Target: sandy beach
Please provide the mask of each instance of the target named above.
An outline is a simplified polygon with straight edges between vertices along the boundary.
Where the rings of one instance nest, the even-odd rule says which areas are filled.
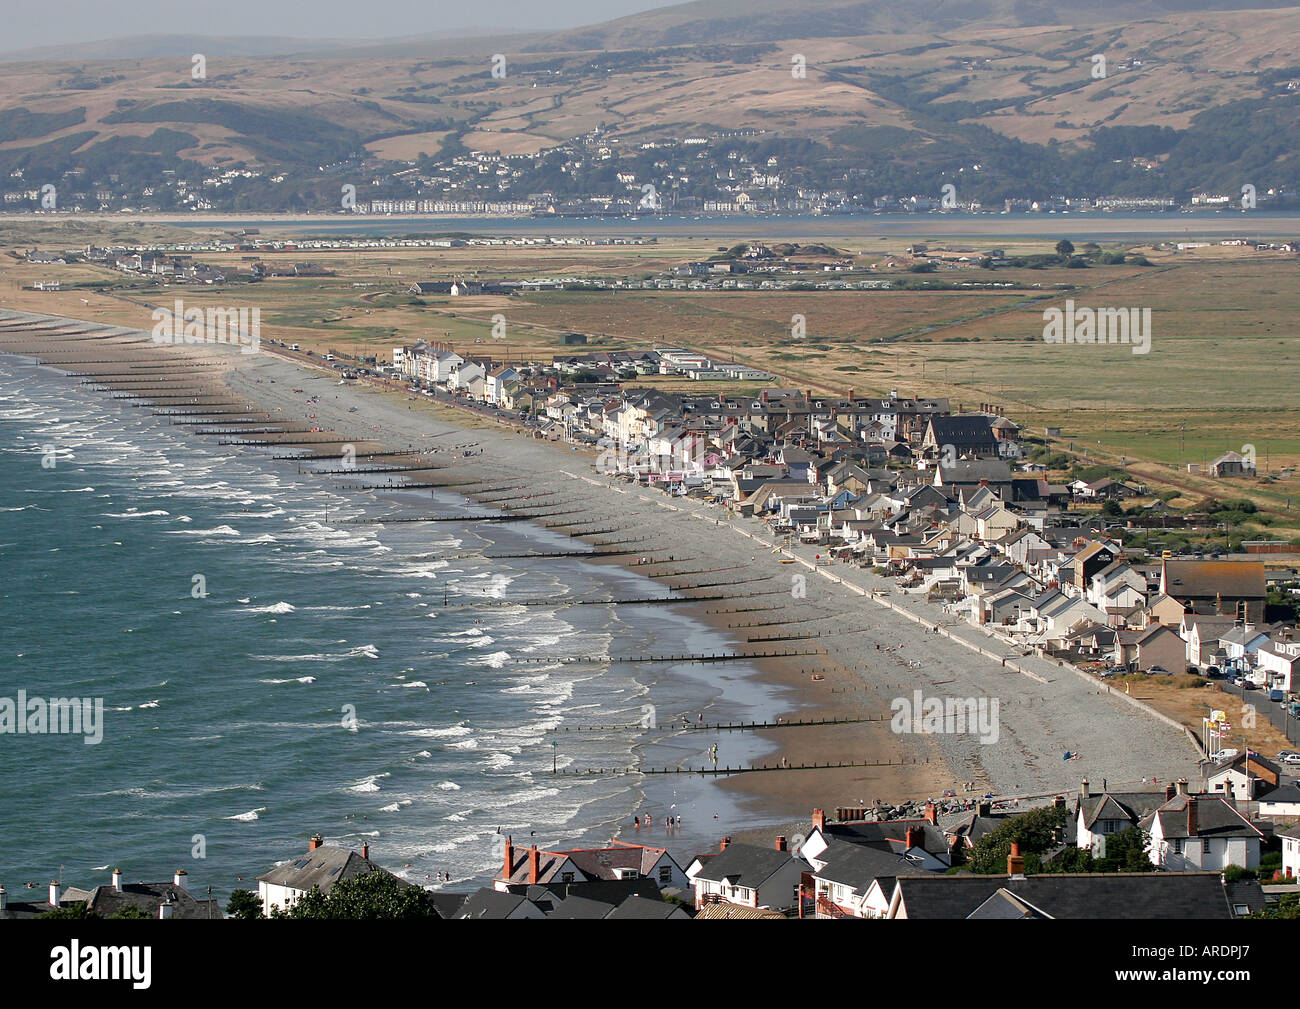
[[[635,551],[608,558],[672,587],[728,597],[676,604],[732,636],[736,653],[803,652],[751,662],[783,700],[769,720],[840,720],[840,725],[774,727],[761,732],[773,749],[765,770],[734,774],[724,784],[754,816],[778,822],[807,816],[810,809],[921,799],[952,791],[959,800],[971,793],[1034,797],[1073,790],[1084,777],[1116,787],[1195,774],[1197,756],[1183,732],[1053,660],[1005,655],[981,630],[954,621],[923,599],[904,597],[893,584],[849,563],[827,566],[817,547],[786,549],[755,519],[733,518],[723,509],[596,475],[590,455],[398,390],[340,381],[337,372],[300,366],[267,350],[243,356],[227,348],[154,345],[144,333],[89,331],[90,324],[66,320],[41,334],[11,319],[0,319],[0,349],[29,355],[58,344],[47,360],[66,370],[151,371],[174,405],[197,401],[188,409],[241,410],[303,433],[259,439],[332,439],[320,453],[426,450],[427,465],[450,468],[398,476],[419,482],[434,472],[449,489],[505,506],[579,512],[557,519],[597,543],[636,539]],[[919,734],[893,731],[890,706],[919,692],[925,697],[982,699],[996,710],[996,733]],[[725,690],[734,666],[724,662],[701,667]],[[660,712],[660,724],[695,720],[695,712]],[[872,762],[872,766],[782,769],[783,760],[794,767]]]

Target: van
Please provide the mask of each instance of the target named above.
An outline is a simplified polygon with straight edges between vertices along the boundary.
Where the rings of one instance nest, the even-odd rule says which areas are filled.
[[[1270,689],[1268,693],[1268,700],[1275,702],[1282,702],[1285,696],[1283,690],[1279,689]]]
[[[295,352],[299,350],[299,343],[293,343],[290,347],[291,350]]]
[[[326,355],[325,361],[329,362],[333,362],[335,359],[333,354],[330,353]]]

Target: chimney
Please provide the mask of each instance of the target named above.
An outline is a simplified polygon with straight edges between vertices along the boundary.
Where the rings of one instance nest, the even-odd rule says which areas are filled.
[[[538,882],[540,858],[536,845],[530,845],[528,856],[529,866],[529,884],[535,884]]]
[[[168,919],[172,917],[173,911],[173,902],[169,899],[159,904],[159,919]]]
[[[924,818],[930,823],[937,826],[937,805],[932,801],[927,801],[924,807]]]
[[[783,836],[777,836],[775,839],[775,850],[782,852],[786,852],[787,850],[786,838]]]
[[[1174,784],[1171,782],[1166,784],[1165,795],[1166,801],[1172,800],[1177,793],[1177,790]]]
[[[811,389],[805,389],[805,405],[811,405],[812,400],[811,393]]]
[[[369,860],[369,853],[368,842],[363,842],[361,852],[361,856],[363,860]]]
[[[723,837],[720,842],[720,852],[726,850],[730,841],[730,837]]]
[[[309,852],[317,850],[323,843],[323,836],[319,833],[310,838],[309,843]]]
[[[511,878],[513,867],[514,853],[512,837],[508,836],[505,843],[504,852],[504,863],[502,879],[507,881]]]
[[[0,887],[0,911],[7,910],[7,894],[2,884]]]
[[[113,889],[118,892],[122,892],[122,873],[119,867],[112,870],[111,880]]]
[[[761,402],[765,405],[768,401],[768,390],[762,390],[761,395]]]
[[[1081,781],[1080,792],[1080,798],[1085,799],[1089,798],[1089,780],[1085,778]]]
[[[854,388],[851,386],[848,390],[847,399],[851,407],[854,402]]]
[[[1189,837],[1195,837],[1198,833],[1199,824],[1198,797],[1189,795],[1187,805],[1187,833]]]
[[[1055,809],[1062,809],[1066,808],[1066,801],[1063,795],[1059,795],[1054,798],[1053,805]]]
[[[173,881],[174,886],[180,889],[187,890],[187,872],[184,868],[176,870],[174,874]]]
[[[813,809],[812,822],[813,828],[824,832],[826,824],[826,819],[825,812],[820,809]]]
[[[988,817],[991,813],[991,803],[987,801],[982,801],[977,804],[976,811],[977,815],[981,817]]]
[[[1024,878],[1024,859],[1020,853],[1020,844],[1012,842],[1010,852],[1007,862],[1007,871],[1009,876],[1013,878]]]
[[[905,841],[906,847],[909,850],[920,845],[923,838],[923,832],[919,827],[911,826],[906,829]]]
[[[1177,782],[1177,794],[1182,795],[1189,795],[1189,789],[1188,780],[1185,778],[1180,778]]]
[[[53,907],[59,907],[59,889],[60,885],[58,881],[52,880],[49,885],[48,902]]]

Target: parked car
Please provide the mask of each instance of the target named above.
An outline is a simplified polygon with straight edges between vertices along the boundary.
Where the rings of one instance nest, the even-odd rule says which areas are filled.
[[[1209,754],[1209,759],[1216,763],[1232,759],[1239,755],[1239,750],[1235,749],[1223,749]]]
[[[1283,761],[1294,755],[1299,755],[1296,751],[1288,750],[1282,750],[1277,753],[1276,760]]]
[[[1218,678],[1223,675],[1219,667],[1215,665],[1211,665],[1206,668],[1205,674],[1208,678]]]
[[[1188,675],[1200,675],[1200,670],[1197,666],[1193,665],[1187,665],[1185,671]]]
[[[1294,753],[1283,759],[1285,763],[1295,765],[1300,765],[1300,754]]]
[[[1159,665],[1153,665],[1146,670],[1147,675],[1173,675],[1166,669]]]
[[[1270,689],[1268,692],[1268,699],[1271,701],[1280,703],[1284,701],[1285,693],[1280,689]]]

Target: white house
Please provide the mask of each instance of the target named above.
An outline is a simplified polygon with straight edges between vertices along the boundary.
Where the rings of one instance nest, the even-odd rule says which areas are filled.
[[[1258,867],[1263,834],[1221,797],[1188,794],[1186,780],[1178,782],[1178,793],[1138,825],[1149,834],[1148,854],[1154,865],[1163,870],[1176,872],[1206,870],[1221,871],[1232,865],[1253,869]]]
[[[1300,822],[1281,833],[1282,845],[1282,868],[1284,873],[1295,879],[1300,879]]]
[[[323,844],[322,836],[318,834],[310,839],[308,853],[285,862],[258,878],[258,893],[262,900],[262,913],[269,917],[273,908],[289,908],[304,894],[315,888],[326,895],[336,882],[375,872],[388,872],[369,860],[368,844],[363,844],[360,854],[344,848]]]
[[[723,841],[719,852],[691,866],[696,909],[709,903],[722,902],[753,908],[789,909],[796,906],[796,890],[801,885],[802,873],[809,868],[808,863],[785,848],[784,838],[778,838],[776,848],[766,848]]]

